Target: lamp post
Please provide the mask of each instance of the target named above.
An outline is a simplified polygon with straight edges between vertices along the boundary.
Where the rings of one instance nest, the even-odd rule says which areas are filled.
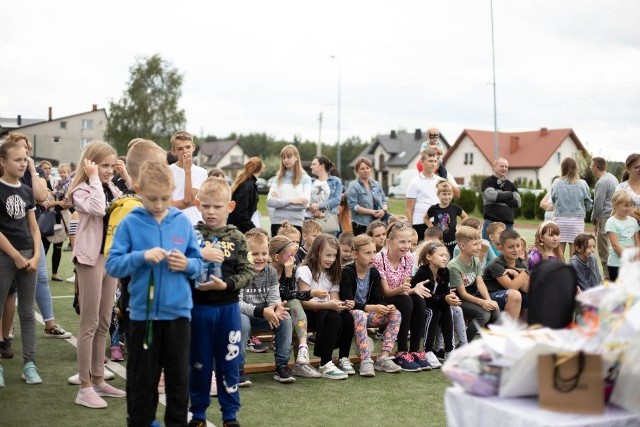
[[[322,152],[322,144],[321,139],[322,129],[323,113],[321,112],[320,111],[318,121],[319,119],[319,134],[317,146],[317,156],[321,156]]]
[[[491,22],[491,30],[492,52],[492,64],[493,78],[492,82],[493,90],[493,98],[494,120],[494,161],[497,161],[499,154],[499,147],[497,127],[497,117],[496,94],[496,88],[495,65],[495,58],[494,35],[493,10],[493,0],[490,0]]]
[[[341,167],[341,147],[340,142],[341,120],[341,58],[332,54],[331,56],[332,59],[336,59],[338,63],[338,93],[337,112],[338,116],[337,123],[337,168],[342,174]]]

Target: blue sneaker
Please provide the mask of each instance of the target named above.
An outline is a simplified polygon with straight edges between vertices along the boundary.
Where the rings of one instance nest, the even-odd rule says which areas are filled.
[[[415,362],[413,357],[409,352],[404,352],[395,356],[394,360],[395,364],[401,367],[403,371],[410,372],[421,372],[421,366]]]
[[[419,351],[417,352],[413,352],[410,354],[414,357],[414,362],[418,364],[420,367],[422,371],[428,371],[432,370],[432,367],[428,360],[424,351]]]
[[[39,384],[43,382],[41,378],[38,374],[36,366],[33,362],[27,362],[23,369],[22,379],[26,381],[27,384]]]

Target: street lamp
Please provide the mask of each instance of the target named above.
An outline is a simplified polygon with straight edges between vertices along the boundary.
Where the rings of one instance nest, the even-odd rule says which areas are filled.
[[[338,96],[337,111],[338,115],[337,124],[337,168],[340,173],[342,173],[341,168],[341,147],[340,142],[341,120],[341,58],[332,54],[331,57],[332,59],[336,59],[338,62]]]
[[[319,133],[317,147],[317,156],[321,156],[322,152],[322,143],[321,141],[322,129],[323,113],[321,112],[320,111],[318,121],[319,119]]]
[[[490,0],[491,24],[492,63],[493,77],[492,83],[493,89],[493,99],[494,121],[494,161],[497,161],[499,154],[499,147],[497,125],[497,117],[496,94],[496,87],[495,64],[495,55],[494,32],[493,7],[493,0]]]

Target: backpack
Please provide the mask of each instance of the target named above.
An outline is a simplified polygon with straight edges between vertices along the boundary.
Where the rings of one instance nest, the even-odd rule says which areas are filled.
[[[545,327],[560,329],[569,326],[573,320],[577,283],[577,276],[572,266],[558,261],[547,260],[535,267],[531,273],[528,297],[528,321],[529,325],[539,324]]]

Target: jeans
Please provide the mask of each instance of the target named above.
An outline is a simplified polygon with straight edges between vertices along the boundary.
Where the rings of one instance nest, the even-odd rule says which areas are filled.
[[[40,241],[40,254],[41,254],[38,266],[37,273],[35,300],[45,322],[54,319],[52,304],[51,294],[48,281],[48,274],[46,258],[46,254],[44,250],[44,244]]]
[[[243,313],[241,316],[241,327],[242,343],[241,348],[243,359],[245,355],[247,341],[252,331],[274,331],[275,335],[276,343],[275,361],[277,367],[287,365],[289,361],[291,351],[292,329],[292,325],[291,318],[281,320],[279,326],[273,330],[266,319],[250,316]]]

